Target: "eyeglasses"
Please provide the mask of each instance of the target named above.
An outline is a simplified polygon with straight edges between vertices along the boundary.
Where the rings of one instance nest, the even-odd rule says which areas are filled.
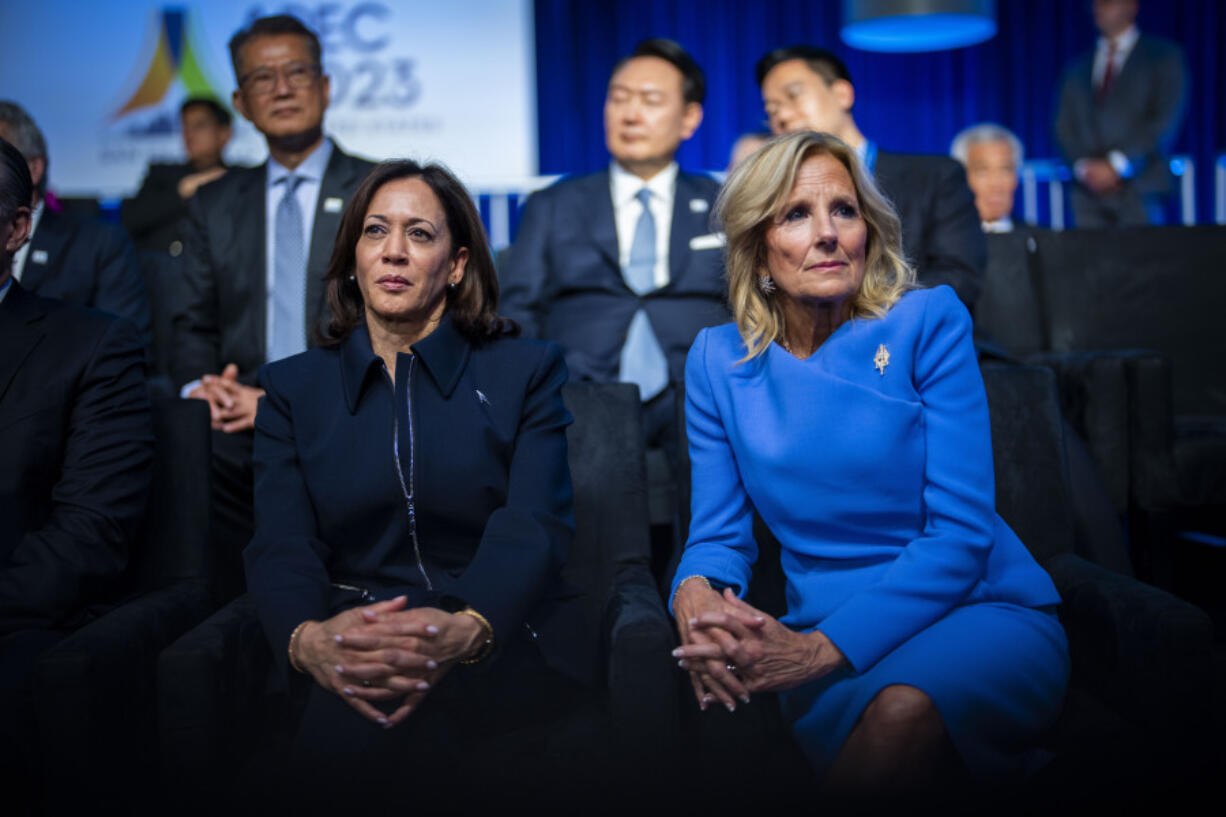
[[[310,87],[316,80],[322,71],[318,64],[299,63],[291,63],[281,68],[264,67],[256,69],[240,77],[239,85],[251,94],[266,95],[272,93],[277,86],[279,76],[284,76],[288,86],[297,89]]]

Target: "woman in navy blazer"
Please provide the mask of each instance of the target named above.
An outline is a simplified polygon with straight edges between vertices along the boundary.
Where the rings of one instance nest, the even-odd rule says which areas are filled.
[[[571,420],[560,395],[568,372],[554,343],[516,339],[516,326],[496,315],[497,281],[480,220],[466,191],[447,170],[399,160],[376,167],[354,194],[342,220],[326,281],[332,323],[317,349],[262,367],[254,453],[256,532],[244,555],[249,589],[281,670],[290,678],[313,678],[296,743],[298,757],[333,764],[340,752],[364,768],[381,761],[403,770],[416,745],[424,763],[459,763],[468,736],[498,734],[531,721],[591,676],[596,654],[575,595],[559,578],[574,529],[565,430]]]
[[[971,318],[949,287],[920,290],[901,252],[899,221],[851,149],[830,135],[805,132],[776,139],[740,166],[727,182],[717,207],[727,235],[730,298],[737,323],[702,331],[688,357],[686,421],[694,476],[690,536],[673,583],[672,606],[684,645],[676,653],[689,673],[700,707],[719,701],[732,711],[753,692],[775,691],[801,748],[831,788],[875,794],[941,787],[966,775],[990,780],[1027,770],[1035,761],[1034,743],[1061,706],[1068,670],[1067,642],[1054,610],[1060,600],[1049,578],[996,512],[987,402],[971,338]],[[780,541],[788,611],[778,622],[742,601],[758,552],[751,532],[755,509]]]

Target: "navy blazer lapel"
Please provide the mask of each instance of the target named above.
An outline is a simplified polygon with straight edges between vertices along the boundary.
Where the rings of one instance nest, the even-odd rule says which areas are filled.
[[[48,270],[59,264],[61,256],[67,251],[73,230],[73,225],[61,214],[49,209],[44,209],[34,233],[30,240],[30,245],[25,258],[20,279],[24,287],[31,292],[36,291],[45,281]]]
[[[2,407],[6,393],[17,371],[45,335],[42,320],[46,313],[36,297],[25,290],[19,282],[14,281],[0,307],[0,348],[5,351],[0,357],[0,407]]]
[[[692,253],[689,244],[691,239],[709,232],[710,209],[712,204],[687,174],[679,172],[676,178],[673,200],[673,212],[670,231],[669,250],[669,281],[670,285],[682,278],[687,270]],[[700,211],[694,210],[691,202],[701,200],[706,203],[707,209]]]
[[[227,263],[223,266],[237,276],[246,276],[246,282],[234,281],[232,285],[236,292],[246,292],[252,304],[261,305],[253,311],[258,329],[257,337],[248,339],[260,350],[259,357],[262,361],[266,356],[267,326],[267,314],[263,306],[268,299],[267,282],[269,271],[267,267],[267,162],[253,168],[235,168],[226,172],[242,174],[234,188],[233,201],[227,202],[240,216],[233,219],[235,225],[232,242],[227,249]]]
[[[578,187],[577,192],[581,194],[579,203],[586,215],[583,226],[588,228],[587,233],[600,252],[606,259],[617,280],[622,281],[622,277],[616,225],[612,196],[610,173],[606,172],[593,174],[589,177],[590,183]]]
[[[347,199],[361,181],[368,169],[366,164],[346,154],[335,144],[322,180],[314,216],[310,249],[307,266],[306,297],[307,308],[305,316],[308,345],[313,345],[310,340],[325,311],[325,276]]]

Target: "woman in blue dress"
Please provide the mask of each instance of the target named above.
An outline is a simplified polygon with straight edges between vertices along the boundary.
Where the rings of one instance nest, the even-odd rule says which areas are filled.
[[[686,418],[693,472],[692,525],[670,596],[682,643],[677,652],[702,709],[717,701],[732,710],[753,693],[774,691],[804,753],[828,786],[845,791],[910,791],[963,773],[985,782],[1023,773],[1034,765],[1036,738],[1060,711],[1068,674],[1067,640],[1055,612],[1060,599],[1050,579],[995,511],[989,417],[966,310],[950,288],[919,289],[901,251],[899,220],[851,149],[830,135],[805,132],[775,139],[737,169],[725,184],[717,209],[726,233],[730,300],[737,323],[702,331],[688,354]],[[777,621],[742,601],[757,555],[751,524],[755,509],[780,540],[788,613]]]

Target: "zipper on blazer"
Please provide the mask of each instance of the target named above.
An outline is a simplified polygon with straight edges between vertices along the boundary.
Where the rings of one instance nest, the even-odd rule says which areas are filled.
[[[429,591],[434,589],[424,565],[420,550],[417,532],[415,504],[415,440],[412,416],[412,403],[411,380],[415,356],[409,356],[409,371],[406,377],[406,391],[410,457],[408,482],[406,483],[399,454],[399,441],[398,406],[393,413],[393,450],[395,467],[406,502],[410,534],[417,566]],[[395,395],[393,382],[393,395]]]

